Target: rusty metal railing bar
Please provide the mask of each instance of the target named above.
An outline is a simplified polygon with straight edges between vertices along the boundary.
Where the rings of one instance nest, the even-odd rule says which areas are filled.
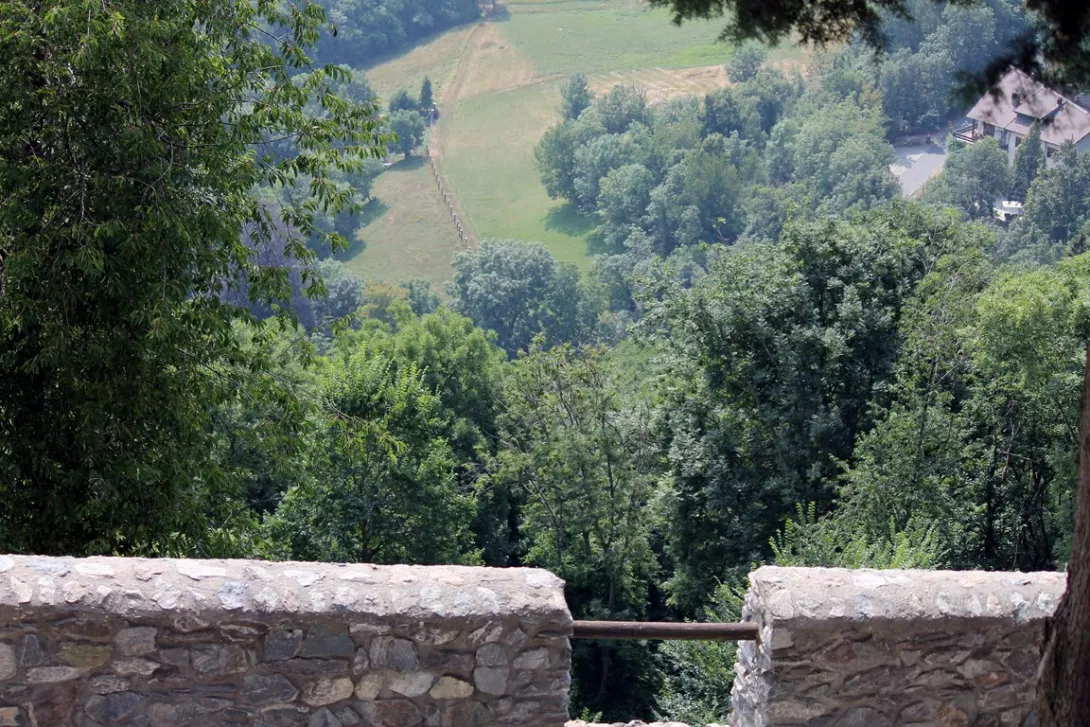
[[[573,638],[588,639],[708,640],[721,641],[760,641],[760,625],[753,623],[696,623],[650,622],[588,621],[575,621],[573,627]]]

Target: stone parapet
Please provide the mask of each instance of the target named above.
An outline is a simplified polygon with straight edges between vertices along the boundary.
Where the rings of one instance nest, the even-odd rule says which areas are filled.
[[[559,727],[566,722],[572,621],[563,597],[563,582],[547,572],[529,569],[347,565],[241,561],[0,556],[0,727],[101,727],[109,724],[148,727],[289,727],[472,727]]]
[[[731,724],[735,727],[811,726],[856,727],[946,725],[992,727],[1023,725],[1034,704],[1035,678],[1045,619],[1052,614],[1065,588],[1064,574],[829,569],[764,567],[752,572],[742,620],[761,624],[761,641],[740,643],[733,691]]]

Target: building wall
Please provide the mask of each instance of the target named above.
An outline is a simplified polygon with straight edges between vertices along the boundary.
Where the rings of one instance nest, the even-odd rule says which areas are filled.
[[[1000,573],[933,571],[889,571],[763,567],[751,574],[743,619],[761,623],[762,641],[740,645],[732,701],[734,727],[766,727],[775,725],[855,727],[949,725],[1000,727],[1022,725],[1034,704],[1035,678],[1045,620],[1054,610],[1066,584],[1062,573]]]
[[[85,559],[0,556],[0,727],[98,727],[108,725],[151,727],[288,727],[468,727],[481,724],[514,727],[557,727],[567,720],[571,619],[563,595],[563,581],[542,570],[508,569],[94,558]]]

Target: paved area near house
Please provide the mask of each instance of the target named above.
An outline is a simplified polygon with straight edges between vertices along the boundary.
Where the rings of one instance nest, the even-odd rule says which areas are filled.
[[[941,145],[932,144],[895,146],[897,161],[890,165],[891,172],[898,178],[904,196],[909,197],[913,196],[919,192],[927,181],[940,173],[948,153]]]

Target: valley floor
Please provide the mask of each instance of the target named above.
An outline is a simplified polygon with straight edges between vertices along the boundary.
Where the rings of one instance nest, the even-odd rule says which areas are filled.
[[[652,102],[708,91],[729,84],[724,68],[734,49],[716,39],[722,27],[716,22],[695,22],[676,27],[665,12],[635,1],[559,0],[552,2],[515,2],[497,6],[482,23],[456,28],[366,71],[374,88],[386,98],[400,88],[415,89],[426,75],[433,81],[441,113],[429,144],[456,198],[456,207],[473,239],[507,238],[543,242],[557,258],[588,270],[595,250],[594,223],[561,201],[549,199],[540,181],[532,150],[545,132],[559,118],[560,86],[572,73],[584,72],[596,94],[622,83],[643,87]],[[380,177],[375,190],[385,207],[360,227],[361,252],[348,262],[357,274],[395,280],[412,275],[440,283],[449,277],[450,259],[459,241],[433,182],[426,184],[431,201],[406,188],[414,176],[400,169],[393,180]],[[796,47],[775,49],[771,59],[782,66],[802,66],[803,56]],[[413,172],[423,179],[426,169]]]

